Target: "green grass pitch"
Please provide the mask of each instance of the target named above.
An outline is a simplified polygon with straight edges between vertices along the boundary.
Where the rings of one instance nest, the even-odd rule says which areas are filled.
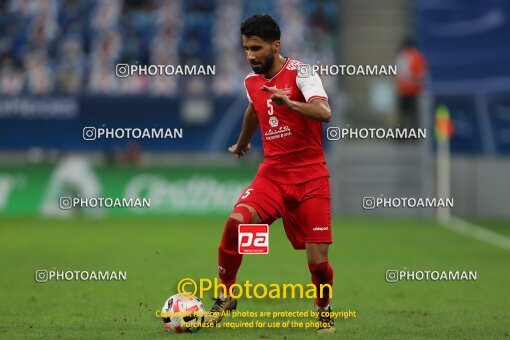
[[[221,218],[127,218],[52,220],[2,217],[0,221],[0,276],[2,311],[0,326],[0,338],[40,338],[169,339],[173,338],[200,339],[250,338],[297,339],[317,337],[314,329],[288,328],[203,329],[196,333],[176,335],[165,331],[160,320],[154,314],[168,297],[175,293],[178,280],[182,278],[213,278],[216,273],[217,246],[224,222]],[[338,320],[336,334],[323,337],[338,338],[386,338],[391,339],[436,338],[453,339],[504,338],[510,336],[510,251],[459,235],[439,227],[432,220],[394,219],[335,219],[333,229],[334,241],[329,258],[335,271],[334,297],[332,303],[334,310],[355,310],[358,317]],[[304,252],[292,249],[283,232],[281,222],[277,222],[270,229],[270,254],[245,256],[237,279],[258,283],[309,283],[310,279]],[[114,282],[62,281],[36,283],[34,277],[35,269],[53,269],[62,270],[127,270],[127,280]],[[385,272],[389,269],[429,270],[477,270],[478,281],[414,281],[385,283]],[[304,299],[257,300],[241,298],[238,307],[239,311],[311,311],[312,301]],[[203,298],[207,308],[211,306],[211,296]],[[505,223],[497,222],[494,228],[500,230]]]

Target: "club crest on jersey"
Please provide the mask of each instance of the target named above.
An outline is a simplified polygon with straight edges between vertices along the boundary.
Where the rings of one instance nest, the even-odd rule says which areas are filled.
[[[269,119],[269,123],[271,127],[277,127],[279,123],[278,119],[274,116],[271,116]]]
[[[284,94],[288,96],[290,96],[292,91],[292,90],[286,83],[283,89],[280,90],[284,93],[282,94]]]
[[[270,87],[272,89],[279,90],[284,94],[288,96],[290,96],[292,92],[292,90],[286,83],[285,86],[282,88],[281,89],[276,86]]]

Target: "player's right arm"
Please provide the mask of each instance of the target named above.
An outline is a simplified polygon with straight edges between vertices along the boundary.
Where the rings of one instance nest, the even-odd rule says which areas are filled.
[[[251,148],[250,141],[259,126],[259,122],[254,108],[252,103],[250,102],[245,112],[243,122],[242,130],[238,139],[237,143],[227,149],[238,157],[240,157],[246,153]]]

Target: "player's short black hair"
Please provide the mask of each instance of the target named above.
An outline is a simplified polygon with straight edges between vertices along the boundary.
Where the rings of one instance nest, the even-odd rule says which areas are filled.
[[[242,35],[249,36],[255,36],[259,37],[265,41],[272,42],[276,40],[280,40],[281,33],[280,28],[278,24],[274,18],[267,14],[257,14],[247,19],[242,23],[240,31]]]

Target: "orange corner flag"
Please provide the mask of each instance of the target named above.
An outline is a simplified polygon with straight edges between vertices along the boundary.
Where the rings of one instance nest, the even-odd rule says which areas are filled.
[[[435,115],[435,128],[436,138],[439,140],[449,140],[454,133],[454,129],[453,124],[450,118],[450,114],[449,109],[444,105],[442,104],[437,107]]]

